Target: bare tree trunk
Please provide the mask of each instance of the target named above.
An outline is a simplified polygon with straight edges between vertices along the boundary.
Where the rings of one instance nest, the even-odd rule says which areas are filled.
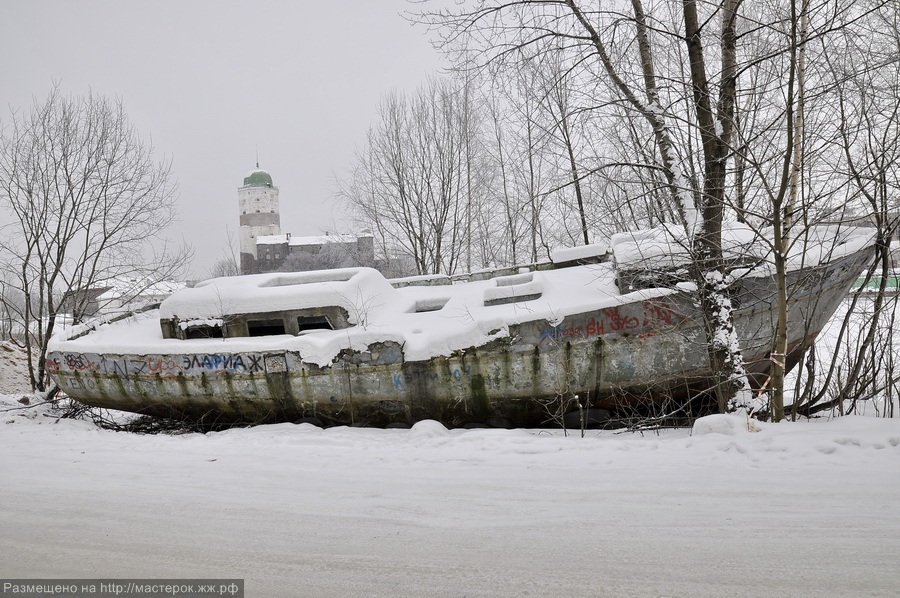
[[[583,241],[585,245],[590,244],[582,187],[577,164],[575,157],[574,150],[568,126],[568,116],[565,111],[561,111],[561,128],[571,171],[571,176],[576,196],[577,203]]]
[[[735,20],[739,0],[728,0],[723,4],[721,48],[722,62],[720,91],[716,115],[712,108],[710,88],[707,78],[700,25],[694,0],[683,0],[684,22],[697,122],[703,149],[704,163],[704,186],[700,208],[701,224],[699,233],[693,241],[700,284],[700,301],[708,329],[710,362],[716,377],[715,393],[721,412],[734,408],[737,391],[744,387],[746,378],[735,331],[722,250],[722,227],[725,202],[725,183],[727,159],[730,153],[730,140],[733,126],[734,96],[736,85],[735,40]]]

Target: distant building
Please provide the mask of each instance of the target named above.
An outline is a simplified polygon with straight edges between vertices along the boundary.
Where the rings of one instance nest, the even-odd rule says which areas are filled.
[[[257,162],[257,168],[249,172],[243,179],[243,184],[238,190],[239,218],[240,227],[239,231],[241,274],[260,273],[257,263],[257,239],[261,236],[280,235],[279,190],[273,184],[272,177],[266,172],[258,168]]]
[[[77,289],[65,294],[62,301],[62,309],[71,314],[76,314],[79,320],[96,316],[113,316],[139,310],[159,303],[176,291],[186,286],[184,282],[166,281],[153,281],[136,277],[117,277],[108,281],[105,286]]]
[[[257,238],[257,262],[260,272],[283,270],[288,271],[298,271],[356,266],[372,266],[374,262],[374,240],[372,235],[327,235],[299,237],[286,234],[263,236]]]
[[[374,241],[372,235],[327,235],[300,237],[281,232],[279,204],[279,189],[273,185],[272,176],[259,167],[255,168],[244,177],[242,186],[238,189],[240,258],[241,274],[249,274],[276,271],[296,271],[364,265],[369,266],[374,265]]]

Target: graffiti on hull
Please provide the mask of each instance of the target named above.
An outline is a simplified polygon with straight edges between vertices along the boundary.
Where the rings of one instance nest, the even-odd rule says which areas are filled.
[[[679,312],[667,301],[643,301],[637,310],[615,306],[600,310],[588,318],[583,316],[556,326],[545,326],[541,332],[538,344],[550,341],[595,337],[610,334],[634,333],[639,334],[652,334],[657,328],[675,325],[688,318]]]
[[[162,376],[198,375],[204,372],[264,373],[266,369],[265,355],[256,353],[228,354],[219,353],[211,354],[130,356],[108,356],[86,353],[51,353],[47,360],[47,368],[50,373],[59,373],[108,374],[130,376],[152,376],[158,374]]]

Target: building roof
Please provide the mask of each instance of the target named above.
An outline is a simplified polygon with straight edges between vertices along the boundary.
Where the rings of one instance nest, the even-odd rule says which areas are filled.
[[[98,299],[102,301],[108,301],[116,299],[155,296],[167,296],[186,286],[185,282],[179,282],[167,280],[157,281],[152,281],[145,278],[121,276],[108,280],[108,285]]]
[[[243,180],[243,186],[266,186],[270,187],[274,185],[270,174],[262,169],[256,168],[256,169],[249,171],[245,176]]]

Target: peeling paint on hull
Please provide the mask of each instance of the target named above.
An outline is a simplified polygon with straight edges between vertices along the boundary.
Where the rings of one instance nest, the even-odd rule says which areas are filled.
[[[692,294],[682,292],[662,298],[640,301],[568,316],[556,325],[542,319],[510,326],[510,337],[426,361],[405,361],[401,346],[391,342],[375,343],[365,352],[343,351],[331,366],[323,367],[304,362],[298,352],[278,350],[239,353],[131,355],[51,352],[47,363],[61,390],[89,405],[167,417],[176,416],[211,422],[275,422],[314,416],[329,424],[382,425],[435,419],[451,427],[500,419],[514,426],[546,426],[560,410],[560,401],[577,394],[592,407],[612,408],[671,400],[682,402],[711,386],[704,331]],[[805,269],[790,275],[789,367],[793,366],[819,333],[872,255],[868,248],[819,267]],[[773,280],[750,276],[737,284],[735,321],[752,383],[758,388],[769,373],[768,353],[775,323]]]

